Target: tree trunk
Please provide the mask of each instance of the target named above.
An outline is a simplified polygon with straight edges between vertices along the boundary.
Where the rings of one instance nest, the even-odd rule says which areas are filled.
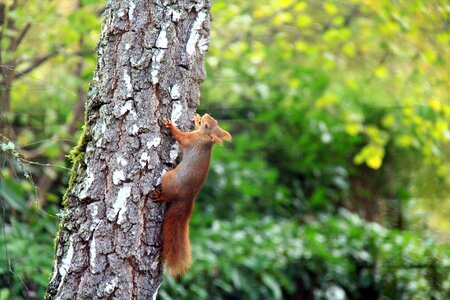
[[[162,277],[160,230],[163,218],[163,207],[150,199],[149,195],[160,182],[163,171],[173,168],[178,152],[175,143],[160,121],[164,118],[170,119],[184,130],[189,130],[193,125],[190,120],[199,102],[199,85],[205,78],[204,54],[209,44],[210,10],[211,0],[174,1],[120,0],[108,0],[98,50],[97,68],[87,97],[85,129],[77,147],[70,152],[73,162],[72,176],[64,200],[65,211],[56,242],[56,254],[52,278],[47,288],[46,299],[155,299]]]

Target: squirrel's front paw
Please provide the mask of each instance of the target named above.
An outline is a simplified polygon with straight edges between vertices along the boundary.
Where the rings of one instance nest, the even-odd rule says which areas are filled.
[[[150,195],[150,198],[154,201],[156,202],[161,201],[163,201],[162,193],[160,189],[158,189],[154,190]]]
[[[166,119],[162,119],[164,120],[162,121],[164,125],[168,128],[172,127],[173,126],[172,122]]]
[[[195,127],[195,129],[199,129],[201,126],[201,116],[199,114],[195,114],[193,118],[190,120],[194,121]]]

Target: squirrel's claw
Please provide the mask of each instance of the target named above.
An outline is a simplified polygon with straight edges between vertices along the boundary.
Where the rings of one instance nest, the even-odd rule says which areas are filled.
[[[171,128],[169,127],[173,126],[172,122],[166,119],[162,119],[164,120],[162,121],[164,125],[168,128]]]
[[[163,193],[159,190],[155,190],[150,194],[150,198],[154,201],[156,202],[163,201],[162,194]]]
[[[198,122],[201,120],[201,116],[197,113],[195,115],[194,113],[193,119],[192,117],[191,121]]]
[[[201,117],[200,115],[196,113],[195,115],[194,113],[194,117],[190,120],[193,121],[194,121],[195,125],[195,129],[199,129],[201,126]]]

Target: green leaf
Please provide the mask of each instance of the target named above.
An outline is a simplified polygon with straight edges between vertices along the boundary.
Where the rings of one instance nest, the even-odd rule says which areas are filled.
[[[0,182],[0,197],[4,199],[11,208],[22,212],[26,210],[26,201],[23,195],[23,193],[19,184],[15,183],[11,180],[6,179],[2,179]]]
[[[282,299],[282,296],[281,289],[278,283],[275,279],[275,278],[270,275],[267,273],[263,273],[261,278],[264,284],[272,291],[273,299]]]
[[[8,289],[4,288],[0,289],[0,300],[6,300],[10,299],[10,291]]]

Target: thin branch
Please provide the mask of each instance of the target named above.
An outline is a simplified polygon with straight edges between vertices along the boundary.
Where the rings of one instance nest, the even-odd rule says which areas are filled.
[[[341,27],[348,27],[353,20],[354,19],[359,16],[360,12],[360,8],[359,5],[356,5],[352,7],[350,11],[344,18],[343,26]],[[333,28],[333,24],[332,22],[327,22],[319,33],[321,34],[327,31],[332,28]]]
[[[15,24],[14,20],[11,18],[6,18],[7,22],[7,28],[11,30],[14,28],[14,24]],[[18,4],[18,1],[16,0],[14,0],[12,4],[8,7],[8,13],[13,11],[17,8]]]
[[[5,14],[6,6],[4,3],[0,3],[0,44],[0,64],[3,64],[3,52],[1,47],[3,38],[3,27],[5,20]],[[6,73],[4,69],[2,67],[2,71],[3,81],[6,77]]]
[[[31,27],[31,23],[27,23],[22,29],[17,38],[12,41],[11,42],[7,50],[9,51],[13,51],[17,50],[18,47],[22,41],[26,34],[30,28]]]
[[[68,57],[76,57],[78,56],[83,58],[87,55],[89,55],[93,53],[94,52],[90,50],[82,51],[78,51],[68,52],[63,49],[64,50],[59,50],[59,53],[57,54],[62,54]],[[31,63],[36,59],[30,58],[24,58],[20,59],[12,60],[5,62],[4,61],[4,65],[11,65],[14,61],[17,65]]]
[[[15,74],[14,79],[16,79],[20,78],[25,75],[26,75],[45,62],[51,58],[59,54],[61,52],[59,51],[54,51],[42,57],[41,57],[34,59],[30,66],[29,66],[25,69],[21,71],[17,71],[16,76]]]
[[[10,7],[9,8],[10,11],[13,11],[17,8],[18,2],[17,0],[14,0]]]

